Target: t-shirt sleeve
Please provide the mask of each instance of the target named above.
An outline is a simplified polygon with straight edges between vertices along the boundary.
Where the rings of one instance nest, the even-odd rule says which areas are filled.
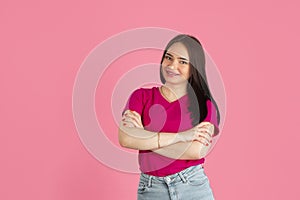
[[[205,119],[203,121],[209,122],[213,124],[214,126],[214,136],[218,135],[219,133],[219,128],[217,115],[217,111],[215,105],[209,100],[207,100],[207,115]]]
[[[135,111],[141,115],[139,116],[142,116],[143,108],[144,108],[143,95],[143,90],[141,87],[140,89],[136,89],[130,96],[122,112],[122,116],[126,110],[130,110]]]

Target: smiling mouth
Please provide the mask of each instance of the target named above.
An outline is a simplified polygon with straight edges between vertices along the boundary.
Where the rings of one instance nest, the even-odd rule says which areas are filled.
[[[166,70],[166,72],[168,75],[175,76],[179,75],[180,74],[176,73]]]

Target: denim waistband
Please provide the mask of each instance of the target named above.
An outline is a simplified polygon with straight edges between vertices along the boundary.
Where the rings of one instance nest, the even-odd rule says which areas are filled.
[[[180,177],[181,181],[185,183],[186,182],[187,182],[186,178],[191,175],[195,173],[204,167],[201,165],[195,165],[197,166],[192,166],[185,169],[177,173],[169,175],[162,177],[150,175],[143,173],[141,173],[141,176],[147,179],[148,179],[148,186],[152,185],[151,184],[152,179],[158,180],[162,182],[170,183],[171,182],[178,177]]]

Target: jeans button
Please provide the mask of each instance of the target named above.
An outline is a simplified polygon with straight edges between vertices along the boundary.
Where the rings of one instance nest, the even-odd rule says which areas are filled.
[[[168,177],[166,177],[165,180],[167,183],[170,183],[171,179]]]

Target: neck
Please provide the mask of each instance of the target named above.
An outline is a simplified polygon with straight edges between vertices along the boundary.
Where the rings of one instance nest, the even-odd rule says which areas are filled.
[[[186,93],[187,95],[187,84],[185,84],[175,85],[166,83],[162,86],[164,86],[163,93],[164,91],[164,95],[166,95],[168,99],[178,99],[185,95]]]

